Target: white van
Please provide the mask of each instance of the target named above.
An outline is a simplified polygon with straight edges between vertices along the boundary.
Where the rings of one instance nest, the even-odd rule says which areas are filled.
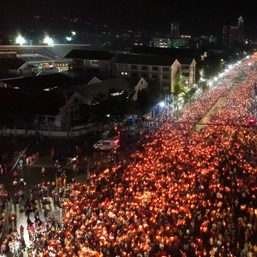
[[[116,150],[118,149],[120,145],[119,144],[119,139],[107,139],[105,140],[99,140],[99,141],[95,143],[93,147],[97,150]]]

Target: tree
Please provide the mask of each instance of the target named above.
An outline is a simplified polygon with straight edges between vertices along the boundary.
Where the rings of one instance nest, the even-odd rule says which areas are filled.
[[[183,95],[184,103],[186,103],[192,100],[193,97],[196,92],[197,88],[193,87],[191,88]]]
[[[127,98],[129,97],[129,93],[125,91],[119,93],[122,93],[119,95],[114,96],[111,94],[112,92],[116,92],[116,90],[110,90],[110,93],[107,97],[97,96],[95,97],[94,102],[94,103],[91,110],[92,111],[92,115],[97,118],[97,121],[101,122],[105,122],[109,120],[107,116],[109,113],[110,117],[123,118],[125,114],[129,113],[128,112],[131,108],[130,104],[129,106],[130,100]]]
[[[209,89],[208,85],[207,85],[206,81],[199,81],[198,86],[202,91],[203,92]]]
[[[174,82],[174,93],[173,91],[175,97],[181,96],[187,92],[187,88],[185,83],[185,79],[183,77],[179,76],[177,76]]]

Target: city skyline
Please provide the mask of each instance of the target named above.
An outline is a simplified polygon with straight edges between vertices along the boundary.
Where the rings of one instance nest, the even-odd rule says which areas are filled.
[[[14,29],[16,25],[18,29],[24,29],[32,23],[34,18],[38,16],[44,17],[40,21],[46,27],[51,27],[51,20],[60,21],[61,17],[78,17],[86,21],[97,24],[106,24],[115,27],[138,28],[154,30],[165,30],[169,29],[170,23],[175,21],[180,23],[181,32],[196,35],[209,33],[210,34],[222,34],[222,29],[223,25],[232,25],[237,24],[237,18],[243,16],[246,27],[246,34],[254,37],[257,26],[257,22],[254,11],[257,7],[257,3],[250,1],[244,1],[244,4],[230,1],[223,2],[219,1],[211,2],[207,2],[197,1],[188,3],[184,3],[179,1],[173,1],[165,5],[164,1],[152,2],[144,0],[138,1],[113,0],[109,1],[94,1],[90,0],[86,1],[76,0],[77,1],[61,0],[57,0],[52,2],[46,1],[32,1],[10,0],[5,4],[5,8],[1,8],[0,14],[2,18],[1,27],[1,31],[4,32],[8,29]]]

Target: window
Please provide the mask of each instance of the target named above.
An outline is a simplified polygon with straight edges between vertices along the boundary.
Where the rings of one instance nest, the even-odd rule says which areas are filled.
[[[131,69],[136,70],[137,70],[137,65],[131,65]]]
[[[153,66],[152,69],[152,71],[159,71],[159,67],[155,66]]]
[[[185,71],[181,73],[183,74],[181,75],[188,77],[190,73],[188,72],[190,71]]]
[[[147,70],[147,66],[141,66],[141,70]]]
[[[163,67],[163,72],[169,72],[170,70],[170,68],[168,67]]]
[[[98,64],[100,62],[97,60],[91,60],[91,64],[94,65]]]

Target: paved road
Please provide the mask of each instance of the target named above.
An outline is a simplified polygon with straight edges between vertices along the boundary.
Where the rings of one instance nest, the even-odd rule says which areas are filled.
[[[222,94],[222,95],[217,101],[206,114],[196,125],[195,128],[196,131],[199,131],[205,127],[206,127],[209,121],[215,114],[219,112],[219,111],[226,103],[226,97],[230,91],[231,90],[236,86],[237,86],[242,83],[247,79],[248,75],[242,72],[239,72],[239,73],[232,81],[226,82],[225,81],[221,83],[229,83],[229,87],[227,91]]]
[[[196,124],[195,129],[197,131],[199,131],[209,125],[204,125],[207,124],[208,124],[209,120],[213,117],[214,114],[218,113],[219,109],[221,109],[226,103],[226,97],[221,97],[213,106],[207,113],[200,121],[200,122]]]

